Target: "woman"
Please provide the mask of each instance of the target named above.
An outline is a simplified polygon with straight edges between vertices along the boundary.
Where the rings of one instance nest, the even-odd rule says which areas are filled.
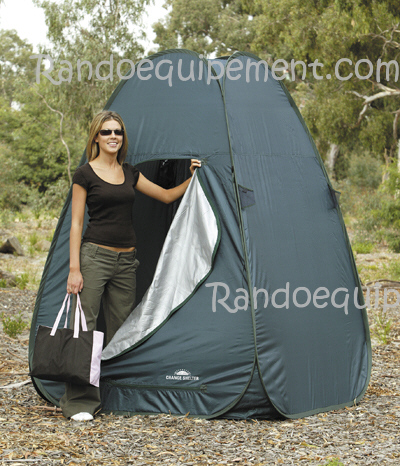
[[[103,306],[106,329],[106,344],[112,337],[134,308],[136,293],[136,269],[139,263],[136,259],[136,238],[132,223],[132,208],[135,198],[135,190],[168,204],[182,196],[190,182],[190,178],[178,186],[167,190],[149,181],[134,167],[125,163],[128,145],[125,127],[121,117],[116,112],[104,111],[95,116],[90,128],[88,143],[86,149],[88,163],[78,168],[73,176],[72,205],[72,214],[70,236],[70,271],[67,284],[67,293],[80,294],[82,307],[86,317],[88,330],[95,329],[101,301]],[[94,414],[100,407],[100,391],[97,387],[66,384],[66,391],[60,402],[65,417],[80,421],[92,420]],[[85,208],[87,203],[89,214],[89,224],[82,239]],[[201,166],[201,162],[192,158],[190,169],[192,175],[197,167]]]

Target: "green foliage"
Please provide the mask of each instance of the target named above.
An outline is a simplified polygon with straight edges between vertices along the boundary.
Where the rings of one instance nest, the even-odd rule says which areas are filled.
[[[59,85],[53,84],[50,92],[44,95],[58,104],[56,108],[78,123],[80,128],[86,132],[93,115],[103,108],[119,80],[117,73],[117,63],[124,58],[136,62],[144,53],[139,41],[144,38],[141,19],[144,11],[144,6],[150,3],[149,0],[97,0],[63,0],[59,1],[43,0],[34,0],[35,4],[43,8],[48,26],[48,37],[51,43],[51,49],[44,51],[54,59],[54,71],[50,74],[56,83],[64,79]],[[96,67],[101,61],[109,60],[112,54],[114,63],[112,79],[100,80],[96,78]],[[82,66],[80,80],[78,80],[78,58],[81,62],[86,61],[92,63],[92,76],[87,65]],[[102,77],[109,75],[111,66],[103,65],[99,71]],[[71,82],[66,82],[69,78],[69,66],[60,63],[63,59],[71,62],[72,72]],[[120,70],[121,75],[130,69],[126,63]]]
[[[48,190],[38,199],[37,204],[39,209],[54,212],[58,216],[66,200],[70,187],[69,183],[64,178],[60,178],[57,182],[50,186]]]
[[[55,231],[54,229],[50,232],[49,232],[45,239],[50,242],[52,242]]]
[[[400,198],[399,194],[400,182],[400,174],[396,167],[389,167],[387,170],[388,178],[381,187],[377,196],[371,197],[379,197],[380,203],[369,211],[361,223],[365,229],[375,232],[376,237],[379,237],[385,241],[393,252],[400,252]]]
[[[351,227],[355,230],[351,248],[356,252],[362,254],[371,252],[376,244],[380,243],[386,245],[394,252],[400,253],[400,199],[397,194],[392,194],[400,191],[397,190],[397,186],[400,186],[400,176],[395,168],[389,168],[390,175],[389,179],[382,184],[378,189],[364,187],[363,177],[361,175],[358,183],[356,177],[357,171],[352,176],[353,184],[349,178],[335,183],[334,188],[341,192],[340,203],[341,209],[343,214],[346,218],[346,224],[348,227],[351,221]],[[362,171],[362,164],[359,170]],[[400,273],[397,278],[400,280]]]
[[[356,186],[375,189],[378,188],[382,180],[382,165],[378,159],[367,152],[366,154],[360,155],[354,155],[350,158],[347,175],[350,182]]]
[[[13,211],[20,210],[22,204],[27,203],[28,193],[28,189],[25,184],[18,182],[18,176],[16,170],[16,165],[15,154],[6,146],[0,144],[0,164],[1,168],[0,173],[0,208],[3,212],[7,210],[11,210]]]
[[[334,188],[341,193],[339,201],[342,213],[347,219],[346,225],[350,220],[354,222],[354,226],[358,232],[356,242],[374,242],[376,239],[374,235],[376,231],[383,227],[377,219],[376,213],[381,207],[383,201],[388,198],[388,195],[379,189],[371,189],[363,187],[351,182],[349,178],[337,181],[333,183]]]
[[[1,209],[0,210],[0,226],[6,228],[7,228],[12,220],[12,214],[11,210]]]
[[[342,180],[347,178],[348,176],[349,167],[350,163],[350,156],[347,155],[339,151],[339,155],[335,163],[333,172],[332,177],[333,178],[337,180]]]
[[[0,30],[0,82],[1,94],[10,107],[14,99],[15,94],[20,88],[25,86],[27,81],[32,81],[34,74],[34,63],[28,57],[33,54],[32,45],[21,39],[14,30]],[[5,123],[0,121],[0,126]]]
[[[395,66],[391,66],[387,76],[385,65],[381,69],[381,75],[377,76],[377,61],[388,62],[396,60],[400,33],[396,27],[400,20],[400,8],[393,6],[392,0],[384,0],[380,2],[359,2],[355,0],[326,0],[318,2],[311,0],[231,0],[167,0],[166,5],[170,10],[166,17],[155,25],[156,41],[161,48],[185,47],[206,55],[216,54],[220,55],[229,54],[236,50],[251,51],[271,64],[278,59],[285,59],[288,63],[293,81],[285,82],[301,111],[323,157],[332,143],[339,144],[341,149],[347,156],[338,161],[344,166],[337,168],[342,172],[350,169],[355,182],[367,187],[378,187],[379,170],[374,171],[385,151],[394,158],[398,132],[393,132],[394,119],[397,111],[397,89],[393,84],[395,77]],[[316,73],[324,79],[317,79],[309,67],[303,79],[301,66],[296,67],[294,75],[289,64],[291,60],[296,61],[302,60],[308,66],[317,60],[324,65]],[[373,74],[368,80],[357,77],[355,66],[358,61],[367,57],[374,66]],[[365,162],[370,162],[370,169],[365,175],[359,170],[362,160],[357,160],[351,168],[346,165],[353,159],[350,154],[363,152],[367,146],[373,156],[366,156]],[[369,67],[364,63],[359,66],[357,71],[361,77],[368,73]],[[351,59],[352,65],[343,62],[337,69],[338,61],[342,58]],[[353,73],[349,80],[337,79],[338,72],[341,78]],[[372,100],[364,108],[364,103],[367,98]],[[324,78],[329,73],[332,79]]]
[[[220,0],[167,0],[166,5],[171,7],[169,15],[157,23],[153,27],[156,37],[155,42],[163,49],[182,47],[189,49],[205,55],[215,54],[219,56],[232,53],[236,50],[249,51],[252,38],[253,24],[249,16],[254,13],[254,6],[252,1],[230,0],[226,1]]]
[[[0,101],[0,161],[2,168],[0,175],[0,207],[18,210],[22,204],[27,204],[28,191],[26,187],[33,187],[42,192],[58,179],[63,177],[67,179],[67,152],[60,138],[60,116],[50,111],[41,94],[47,94],[51,104],[57,106],[57,92],[49,81],[45,80],[38,86],[34,85],[33,61],[28,58],[32,53],[32,47],[22,42],[19,48],[9,46],[6,54],[0,45],[0,65],[3,64],[0,75],[3,91]],[[63,126],[66,141],[72,154],[72,162],[75,167],[80,157],[84,143],[81,132],[77,131],[78,122],[69,119]],[[29,64],[24,67],[20,63],[23,57]],[[0,31],[0,35],[4,36],[9,31]],[[12,35],[13,40],[18,40]]]
[[[34,231],[34,232],[30,234],[28,239],[31,246],[35,246],[39,240],[39,237],[36,231]]]
[[[14,130],[13,135],[14,140],[11,144],[14,153],[15,160],[13,171],[17,180],[42,192],[46,191],[49,187],[61,178],[68,179],[67,172],[67,152],[60,138],[60,119],[59,115],[49,110],[42,99],[34,89],[28,89],[19,95],[25,103],[18,115],[19,127]],[[81,150],[85,143],[80,132],[76,130],[76,123],[64,124],[64,135],[73,157],[75,166]],[[47,89],[51,89],[51,84],[47,82],[41,85],[40,92],[44,94]],[[52,105],[56,104],[49,99]]]
[[[388,277],[388,279],[396,281],[400,281],[400,261],[398,260],[394,260],[389,263],[389,264],[384,266],[384,270]]]
[[[382,215],[382,206],[390,200],[390,196],[380,189],[374,190],[362,188],[357,190],[353,190],[354,196],[358,195],[358,199],[355,197],[353,201],[363,201],[356,204],[353,211],[356,218],[355,227],[357,231],[357,237],[356,241],[361,242],[380,242],[385,240],[385,238],[391,227],[387,224]]]
[[[339,458],[332,458],[322,465],[320,466],[343,466],[345,465],[341,462],[340,462]]]
[[[53,185],[60,187],[62,182],[70,184],[70,173],[78,164],[85,146],[88,125],[96,112],[102,109],[115,87],[117,79],[117,63],[122,59],[137,61],[141,56],[143,49],[139,42],[144,36],[140,28],[144,7],[150,0],[127,0],[123,2],[116,0],[65,0],[61,1],[35,0],[36,4],[44,9],[49,30],[48,36],[51,43],[49,50],[40,50],[43,54],[47,53],[54,61],[54,71],[50,73],[52,82],[42,75],[36,76],[37,68],[44,70],[44,60],[28,58],[33,54],[31,45],[20,39],[14,31],[0,31],[0,84],[1,88],[0,107],[0,161],[2,168],[0,175],[0,208],[19,210],[23,204],[29,204],[32,191],[25,188],[33,188],[43,194]],[[113,79],[99,80],[96,66],[112,56],[114,60]],[[93,76],[89,76],[89,66],[83,65],[80,78],[77,72],[77,60],[91,62]],[[100,75],[104,77],[110,72],[106,64],[100,67]],[[69,83],[67,62],[71,63],[73,74]],[[120,69],[120,75],[129,69],[127,64],[124,69]],[[52,204],[59,203],[59,196]]]
[[[383,311],[384,310],[380,310],[373,314],[373,319],[372,334],[380,343],[385,345],[389,343],[389,338],[393,323],[392,320],[387,317]]]
[[[338,144],[347,151],[368,147],[373,154],[383,155],[385,148],[393,158],[399,134],[393,134],[393,124],[398,106],[397,97],[398,93],[395,83],[395,67],[391,66],[389,75],[386,80],[386,67],[381,68],[381,77],[377,77],[377,61],[389,62],[397,59],[400,34],[395,25],[400,22],[399,7],[393,8],[391,1],[385,0],[378,2],[360,2],[356,0],[326,0],[318,2],[311,0],[283,0],[278,2],[271,0],[258,0],[259,11],[253,20],[253,38],[250,50],[271,62],[279,58],[288,60],[303,60],[308,66],[317,60],[324,65],[316,73],[324,79],[317,80],[310,67],[303,81],[296,67],[296,78],[290,87],[292,94],[296,94],[300,87],[308,86],[307,98],[303,102],[301,108],[307,124],[318,145],[327,148],[331,142]],[[356,76],[355,64],[366,57],[370,60],[374,68],[372,76],[368,79],[361,79]],[[348,81],[336,78],[335,68],[341,58],[351,59],[353,65],[342,63],[337,70],[342,78],[353,73]],[[361,76],[365,76],[369,68],[363,64],[358,70]],[[364,107],[364,101],[370,99],[369,104]],[[324,78],[330,73],[331,79]]]
[[[29,273],[25,272],[20,275],[21,276],[16,277],[16,286],[21,290],[22,290],[26,289],[29,282]]]
[[[396,193],[392,194],[392,190],[396,191],[397,183],[399,179],[399,175],[396,170],[390,170],[391,174],[389,179],[376,191],[372,190],[365,191],[363,206],[356,210],[357,221],[355,226],[357,230],[357,242],[385,242],[391,250],[396,253],[400,253],[400,199]]]
[[[1,315],[1,319],[3,327],[3,331],[10,337],[14,339],[26,329],[28,325],[22,318],[21,313],[18,317],[6,316],[4,312]]]
[[[400,253],[400,238],[399,231],[395,232],[390,232],[386,233],[385,237],[389,248],[392,251],[396,253]]]
[[[285,81],[301,111],[323,158],[333,143],[340,145],[340,154],[335,171],[336,179],[349,182],[347,193],[358,188],[375,189],[379,184],[381,175],[379,166],[385,151],[393,159],[397,149],[398,130],[394,124],[398,105],[394,65],[386,77],[386,69],[382,67],[379,83],[375,72],[377,60],[387,61],[396,60],[400,35],[395,25],[400,22],[400,7],[392,0],[361,2],[357,0],[280,0],[167,0],[168,14],[154,26],[157,42],[161,48],[185,47],[206,55],[231,53],[236,50],[251,51],[272,64],[276,59],[301,60],[310,66],[316,59],[325,66],[317,70],[321,77],[331,73],[332,79],[317,80],[308,66],[305,79],[300,75],[301,67],[297,67],[292,81]],[[62,113],[62,134],[70,150],[72,171],[78,163],[85,145],[88,125],[94,114],[103,107],[117,83],[116,65],[122,58],[137,62],[143,55],[141,22],[148,0],[60,0],[35,0],[35,4],[43,8],[49,29],[50,48],[41,52],[50,54],[54,61],[53,81],[65,80],[56,86],[41,74],[40,84],[36,84],[36,60],[31,60],[32,46],[18,37],[14,31],[0,31],[0,83],[2,91],[0,101],[0,209],[20,209],[22,205],[37,205],[38,214],[43,208],[60,210],[69,188],[67,153],[60,136],[60,115],[49,108]],[[371,206],[364,212],[358,211],[362,217],[364,237],[359,240],[384,240],[395,251],[400,251],[398,203],[395,190],[375,195],[383,202],[382,206]],[[367,57],[374,66],[374,74],[367,80],[356,78],[354,66],[357,61]],[[96,65],[110,58],[112,54],[114,63],[112,79],[100,80],[95,77]],[[353,61],[353,65],[342,64],[339,71],[343,77],[352,71],[354,77],[343,82],[334,77],[337,60],[345,57]],[[80,81],[77,72],[77,59],[93,64],[91,78],[88,65],[83,66]],[[343,202],[344,210],[354,208],[357,201],[348,198]],[[67,82],[69,73],[61,59],[72,63],[72,80]],[[400,189],[400,181],[391,177],[385,185],[397,183],[396,191]],[[111,69],[104,64],[99,71],[105,77]],[[368,68],[361,65],[360,73],[364,75]],[[34,189],[45,195],[36,196]],[[363,107],[366,98],[371,100]]]
[[[364,254],[371,253],[374,248],[374,244],[370,242],[356,242],[352,244],[352,250],[359,254]]]

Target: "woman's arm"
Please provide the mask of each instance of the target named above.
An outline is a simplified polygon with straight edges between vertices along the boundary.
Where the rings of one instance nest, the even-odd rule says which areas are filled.
[[[70,236],[70,270],[67,285],[67,292],[75,294],[79,293],[83,287],[83,278],[80,269],[80,250],[85,208],[87,192],[83,187],[77,184],[73,184],[72,199],[72,212]]]
[[[181,197],[185,192],[190,182],[191,178],[189,178],[181,184],[173,188],[169,189],[165,189],[147,179],[144,175],[140,173],[138,181],[136,185],[136,189],[140,192],[148,196],[158,200],[167,204],[171,203]],[[201,162],[196,159],[192,159],[190,169],[192,176],[196,168],[201,167]]]

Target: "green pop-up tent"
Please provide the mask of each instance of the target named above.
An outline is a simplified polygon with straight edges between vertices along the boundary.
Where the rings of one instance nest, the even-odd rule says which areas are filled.
[[[367,388],[371,366],[370,338],[359,278],[336,196],[313,141],[294,102],[280,80],[275,79],[266,64],[251,54],[238,53],[209,62],[188,50],[169,50],[151,56],[121,81],[105,107],[123,116],[129,137],[128,162],[137,166],[145,176],[159,183],[179,183],[189,175],[190,157],[203,161],[181,202],[168,206],[138,194],[133,213],[139,260],[137,306],[103,352],[101,391],[104,411],[118,413],[170,413],[209,418],[295,418],[350,405],[360,400]],[[70,193],[61,214],[38,293],[31,330],[30,359],[37,325],[51,325],[64,297],[69,266]],[[33,379],[39,394],[56,405],[63,392],[63,384]]]

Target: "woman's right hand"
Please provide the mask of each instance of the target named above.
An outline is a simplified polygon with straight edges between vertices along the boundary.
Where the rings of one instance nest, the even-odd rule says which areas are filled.
[[[70,271],[68,278],[67,285],[67,292],[70,294],[77,294],[82,291],[83,285],[83,279],[82,275],[80,271]]]

